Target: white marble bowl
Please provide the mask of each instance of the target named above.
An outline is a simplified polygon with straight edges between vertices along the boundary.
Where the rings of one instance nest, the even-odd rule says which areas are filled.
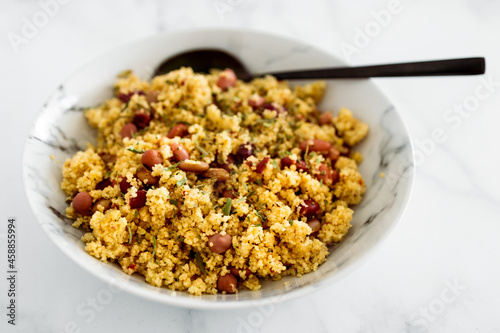
[[[200,297],[151,286],[139,275],[127,276],[117,264],[103,263],[87,254],[80,239],[82,232],[72,227],[64,213],[66,206],[65,195],[60,188],[62,163],[79,150],[83,149],[88,141],[94,142],[95,133],[87,124],[82,113],[84,107],[97,105],[111,96],[116,75],[125,69],[133,69],[140,77],[147,78],[151,75],[152,69],[166,57],[190,49],[206,47],[225,49],[239,57],[253,72],[344,65],[338,58],[306,43],[265,33],[251,31],[210,29],[206,30],[185,31],[151,37],[123,45],[104,54],[87,64],[60,85],[43,106],[29,134],[24,148],[23,175],[25,190],[34,214],[42,228],[53,242],[76,263],[101,279],[135,295],[169,304],[193,308],[230,308],[263,305],[311,293],[338,280],[356,267],[387,235],[401,217],[410,195],[414,174],[412,149],[408,134],[397,111],[371,80],[329,80],[327,93],[321,105],[322,109],[338,111],[340,107],[348,107],[361,119],[370,125],[370,135],[356,148],[366,156],[360,167],[367,186],[367,191],[362,203],[356,207],[352,227],[344,240],[332,249],[327,261],[316,271],[300,278],[287,277],[278,282],[264,281],[261,291],[243,290],[234,295],[205,295]]]

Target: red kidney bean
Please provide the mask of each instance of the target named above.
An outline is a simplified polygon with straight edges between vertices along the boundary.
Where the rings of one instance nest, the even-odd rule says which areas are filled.
[[[307,172],[309,169],[305,161],[301,160],[299,160],[298,162],[297,160],[296,167],[297,171],[302,171]]]
[[[136,175],[138,179],[142,181],[146,186],[153,186],[159,183],[159,177],[154,177],[149,170],[148,170],[144,168],[140,170],[139,170]]]
[[[280,162],[281,164],[281,168],[284,169],[285,167],[289,167],[295,164],[295,161],[288,157],[283,157]]]
[[[132,187],[132,185],[128,182],[126,178],[123,178],[120,182],[120,189],[123,194],[127,193],[128,189]]]
[[[338,148],[336,147],[331,147],[328,154],[328,160],[329,158],[332,162],[336,162],[340,156],[340,152]]]
[[[234,190],[227,189],[223,191],[222,196],[222,197],[227,198],[235,199],[236,195]]]
[[[183,161],[189,159],[189,155],[187,151],[185,150],[183,146],[182,146],[177,143],[173,142],[169,144],[172,151],[174,160],[175,160],[178,162]]]
[[[310,139],[312,140],[307,140],[303,141],[300,145],[300,150],[304,151],[308,150],[310,152],[314,151],[315,152],[328,152],[332,146],[330,142],[324,140],[318,139]]]
[[[236,86],[235,85],[237,81],[237,77],[232,69],[225,69],[225,70],[221,72],[217,81],[217,86],[223,90],[227,90],[230,87]]]
[[[310,221],[307,221],[307,223],[312,230],[311,235],[318,233],[321,227],[321,223],[318,219],[314,219]]]
[[[256,109],[264,105],[265,101],[264,97],[260,96],[251,96],[248,101],[249,106],[250,106],[254,109]]]
[[[147,150],[141,157],[141,163],[145,166],[150,170],[157,164],[162,164],[163,160],[161,154],[158,150]]]
[[[141,130],[147,127],[149,124],[151,120],[151,118],[150,114],[144,111],[138,111],[134,114],[133,118],[132,123],[136,125],[139,130]]]
[[[237,277],[239,277],[241,278],[240,272],[243,272],[244,274],[244,279],[248,277],[252,274],[253,274],[250,269],[247,268],[243,269],[239,269],[232,266],[230,266],[229,269],[231,274]]]
[[[136,197],[130,197],[129,200],[129,204],[132,209],[135,209],[140,208],[144,206],[146,202],[146,191],[142,190],[138,190],[136,194],[137,194]]]
[[[300,214],[306,217],[309,217],[314,215],[319,212],[320,208],[319,204],[314,200],[312,199],[306,199],[305,201],[304,199],[304,204],[300,206]]]
[[[215,253],[221,254],[226,252],[231,246],[232,241],[232,237],[231,236],[227,234],[221,235],[220,233],[216,233],[208,238],[208,242],[207,243],[211,250]]]
[[[333,181],[333,173],[331,169],[326,165],[322,163],[319,167],[318,169],[319,173],[316,173],[315,176],[318,180],[323,181],[323,185],[324,184],[330,185]]]
[[[167,137],[171,139],[178,136],[181,137],[183,137],[188,134],[188,127],[187,125],[183,123],[179,123],[173,127],[172,128],[167,135]]]
[[[332,174],[332,185],[336,184],[340,179],[340,175],[339,175],[338,171],[334,170],[331,170]]]
[[[129,101],[133,95],[137,94],[140,95],[145,95],[144,91],[136,89],[133,89],[135,90],[125,93],[120,93],[118,94],[118,98],[123,102],[125,103]]]
[[[254,155],[255,146],[253,144],[249,143],[244,143],[246,144],[241,144],[238,149],[237,153],[243,161],[247,159],[249,157],[253,155]]]
[[[231,274],[227,274],[219,277],[217,284],[217,289],[222,292],[231,293],[236,293],[237,289],[237,280],[235,276]]]
[[[110,208],[112,203],[111,200],[103,198],[102,198],[98,200],[97,200],[92,207],[92,213],[94,213],[99,210],[103,212],[104,212]]]
[[[270,157],[266,157],[257,164],[255,172],[260,174],[263,173],[263,172],[267,165],[270,159]]]
[[[95,189],[98,190],[102,190],[109,186],[111,186],[111,180],[108,178],[103,180],[97,184]]]
[[[324,112],[319,116],[318,123],[320,125],[327,125],[332,123],[333,117],[332,113],[327,111],[325,112]]]
[[[132,138],[134,134],[138,131],[138,129],[136,125],[132,123],[126,123],[122,128],[121,135],[122,139],[127,138]]]
[[[86,216],[91,215],[92,202],[92,198],[88,192],[79,192],[74,198],[72,202],[72,205],[75,211],[80,214]]]
[[[262,108],[264,110],[276,111],[277,116],[281,113],[287,112],[286,111],[286,110],[283,106],[275,104],[276,103],[267,103],[263,105]]]

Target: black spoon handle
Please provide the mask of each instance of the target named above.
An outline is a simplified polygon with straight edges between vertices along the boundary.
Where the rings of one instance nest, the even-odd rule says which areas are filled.
[[[272,75],[281,80],[296,79],[325,79],[348,78],[392,77],[423,76],[473,75],[485,73],[485,58],[463,58],[457,59],[428,61],[392,64],[355,67],[344,67],[294,71],[271,73],[267,75]],[[256,78],[262,75],[255,75]]]

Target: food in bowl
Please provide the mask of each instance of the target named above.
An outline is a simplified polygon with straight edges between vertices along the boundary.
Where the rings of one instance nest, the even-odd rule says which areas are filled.
[[[351,149],[367,135],[368,126],[354,117],[351,111],[343,107],[336,115],[316,109],[326,87],[325,82],[316,82],[291,89],[288,84],[269,76],[246,83],[239,81],[231,70],[215,71],[208,75],[195,73],[189,68],[181,68],[147,82],[141,80],[129,71],[120,74],[115,87],[115,96],[98,107],[84,110],[87,120],[97,131],[97,144],[77,153],[63,164],[61,187],[72,203],[65,211],[75,227],[84,230],[85,251],[103,261],[117,262],[127,274],[139,273],[152,285],[195,294],[236,293],[239,288],[260,289],[260,278],[277,280],[286,275],[300,276],[315,270],[328,258],[328,245],[340,242],[349,230],[353,212],[349,206],[359,204],[366,187],[357,167],[363,156]]]

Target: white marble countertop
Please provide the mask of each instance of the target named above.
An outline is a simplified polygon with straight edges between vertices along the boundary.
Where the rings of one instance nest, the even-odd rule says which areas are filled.
[[[179,1],[99,0],[57,0],[25,1],[3,0],[0,5],[0,63],[2,107],[1,140],[5,154],[2,163],[0,201],[0,268],[1,332],[204,332],[274,332],[278,331],[329,332],[500,332],[500,241],[500,179],[499,175],[500,155],[495,145],[500,141],[500,34],[500,3],[491,0],[351,1],[344,0],[300,1],[203,0]],[[268,31],[305,40],[343,57],[352,64],[360,64],[484,55],[487,59],[487,75],[480,77],[381,79],[376,80],[401,113],[408,126],[417,151],[416,183],[409,206],[403,218],[388,238],[360,268],[339,282],[315,294],[270,307],[216,312],[180,309],[140,299],[125,293],[114,294],[103,303],[96,300],[108,286],[77,266],[56,248],[44,234],[30,211],[23,191],[20,166],[24,139],[33,120],[47,96],[70,74],[97,55],[121,43],[157,33],[195,27],[240,27]],[[16,326],[7,324],[7,220],[13,216],[18,222],[18,285]],[[431,140],[434,129],[443,129],[446,140],[439,142]],[[40,20],[38,31],[26,29],[26,21]],[[362,40],[359,30],[372,29],[369,39]],[[41,13],[44,9],[52,14],[45,23]],[[443,118],[454,116],[453,122]]]

